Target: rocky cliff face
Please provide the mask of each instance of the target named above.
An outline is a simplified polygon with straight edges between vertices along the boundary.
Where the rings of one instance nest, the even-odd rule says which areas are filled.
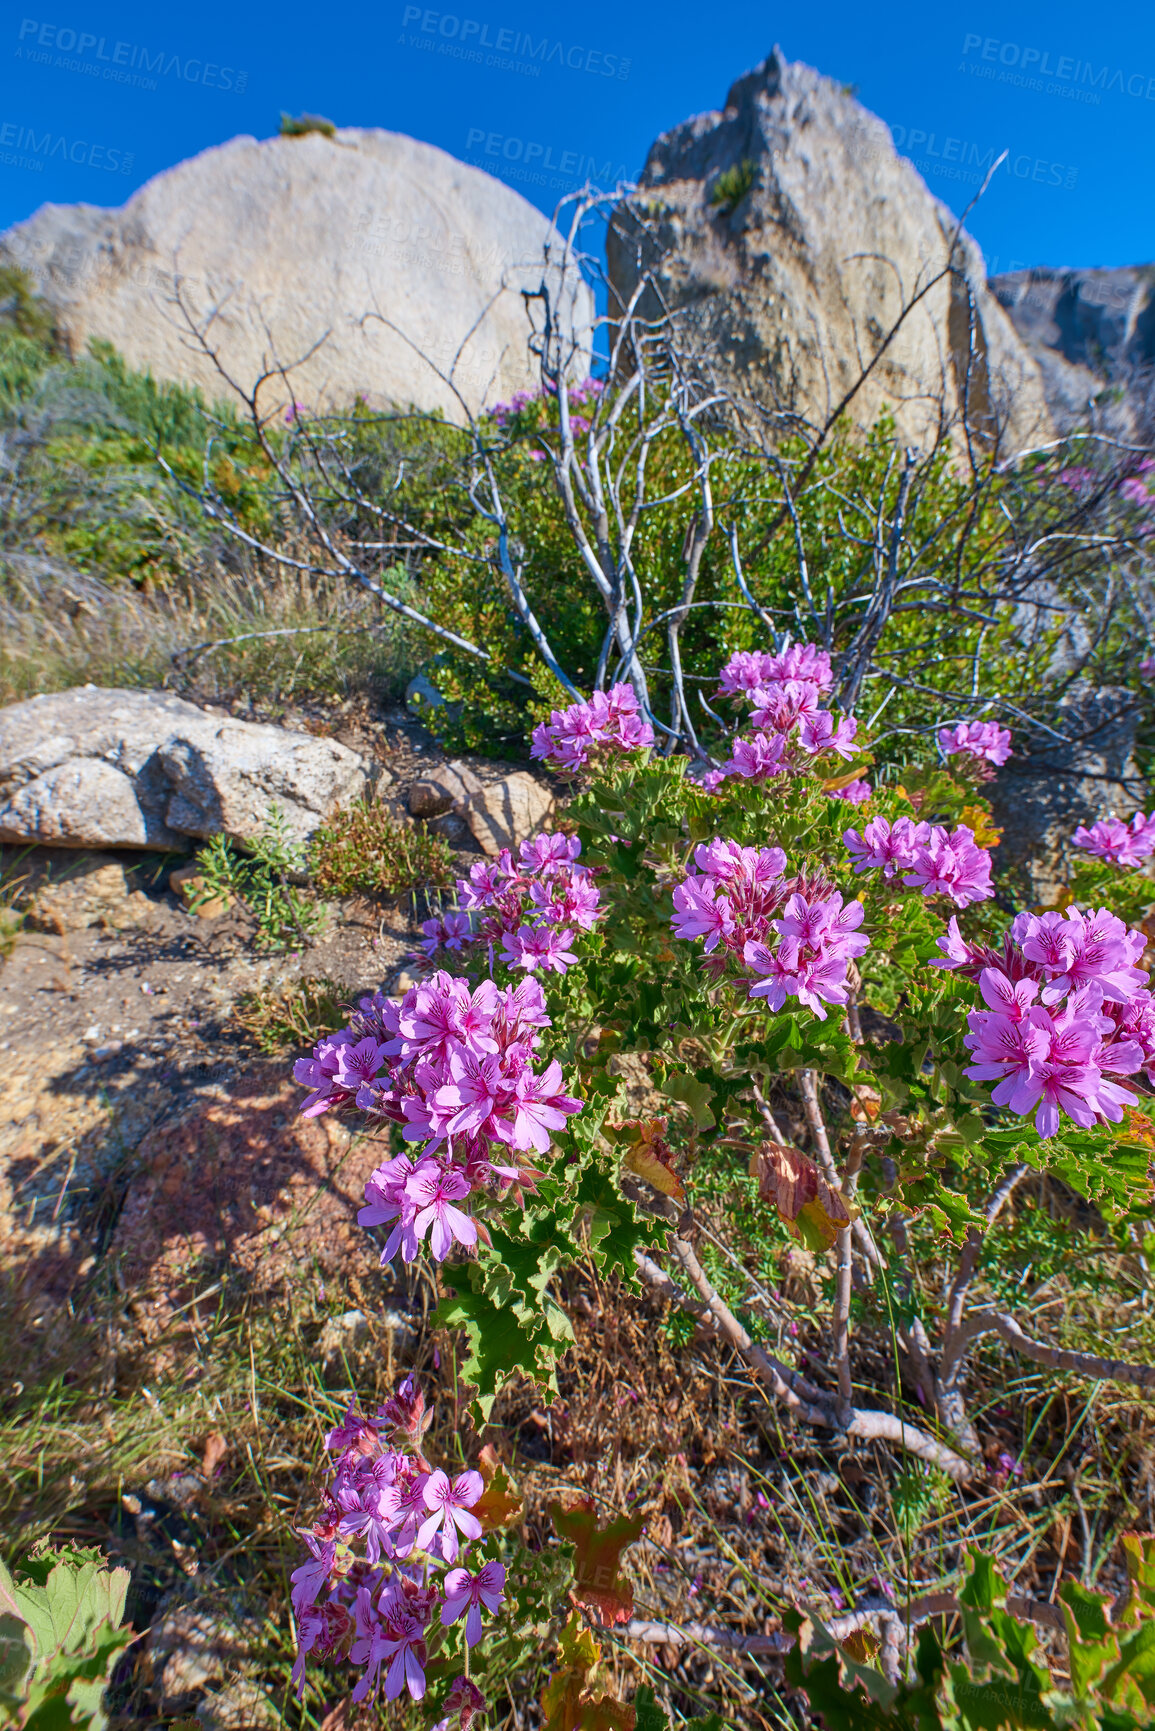
[[[1113,387],[1122,387],[1121,404],[1126,432],[1150,434],[1152,385],[1155,378],[1155,264],[1114,269],[1029,269],[992,278],[989,286],[1038,362],[1052,415],[1062,427],[1085,417],[1088,407]]]
[[[696,344],[713,352],[724,381],[741,396],[822,422],[872,361],[871,374],[848,406],[858,425],[872,424],[884,407],[893,411],[902,436],[923,443],[933,435],[942,403],[953,416],[964,394],[978,418],[1006,420],[1010,445],[1021,446],[1051,431],[1038,368],[987,285],[981,253],[965,233],[954,242],[953,271],[946,272],[957,221],[894,148],[888,128],[837,85],[804,65],[786,63],[778,50],[733,85],[723,110],[698,115],[660,137],[650,151],[637,195],[620,212],[607,249],[612,293],[625,305],[647,267],[654,268],[662,301],[676,309]],[[903,304],[926,290],[893,341],[886,340]],[[656,295],[644,310],[659,312]]]
[[[471,410],[535,385],[527,351],[528,320],[520,289],[539,285],[551,224],[519,194],[434,147],[382,130],[341,129],[333,136],[236,138],[159,174],[119,210],[47,205],[0,237],[0,259],[25,268],[53,309],[74,352],[94,338],[110,341],[136,367],[201,387],[211,400],[227,393],[223,379],[189,331],[187,312],[217,348],[227,374],[247,390],[262,373],[297,361],[286,379],[274,375],[261,394],[267,410],[295,400],[311,407],[347,407],[359,392],[374,406],[411,403],[461,421],[462,408],[438,372],[451,373]],[[588,331],[593,299],[579,287],[560,310],[570,325]]]

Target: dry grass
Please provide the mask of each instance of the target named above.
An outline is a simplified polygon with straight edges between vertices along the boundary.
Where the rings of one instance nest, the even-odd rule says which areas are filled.
[[[71,570],[51,560],[25,554],[7,554],[0,564],[0,705],[82,684],[170,689],[200,701],[230,703],[247,700],[266,713],[302,700],[345,700],[364,693],[378,701],[396,696],[429,649],[425,643],[413,644],[393,616],[337,579],[307,579],[282,570],[204,571],[197,579],[163,592],[145,593]]]

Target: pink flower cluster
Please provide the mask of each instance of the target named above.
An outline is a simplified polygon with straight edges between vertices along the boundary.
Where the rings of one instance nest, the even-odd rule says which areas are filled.
[[[541,403],[548,396],[556,395],[556,391],[551,389],[548,393],[541,391],[517,391],[508,402],[495,403],[490,411],[500,427],[504,427],[509,419],[520,413],[533,403]],[[584,405],[601,394],[604,388],[604,382],[591,376],[568,387],[567,396],[570,405]]]
[[[542,1030],[550,1025],[541,988],[533,978],[503,990],[487,979],[472,990],[468,981],[440,971],[395,1002],[379,994],[363,1000],[349,1027],[318,1042],[312,1059],[298,1060],[293,1075],[312,1090],[301,1108],[308,1116],[348,1104],[401,1127],[404,1141],[427,1144],[416,1156],[403,1152],[378,1167],[367,1181],[360,1222],[367,1226],[393,1222],[381,1259],[415,1260],[427,1235],[433,1257],[443,1260],[455,1242],[472,1248],[480,1232],[475,1220],[459,1206],[471,1193],[488,1185],[533,1187],[533,1168],[504,1162],[529,1150],[547,1152],[551,1137],[582,1104],[564,1093],[561,1067],[554,1059],[539,1073],[533,1068]]]
[[[1017,915],[999,948],[967,943],[953,918],[940,945],[945,954],[932,965],[953,969],[978,982],[987,1009],[970,1012],[965,1042],[975,1061],[965,1073],[974,1080],[995,1082],[991,1099],[1021,1116],[1034,1112],[1037,1131],[1044,1139],[1057,1133],[1062,1112],[1083,1128],[1100,1121],[1118,1122],[1137,1095],[1114,1079],[1141,1070],[1155,1083],[1155,999],[1145,986],[1148,975],[1134,965],[1143,955],[1147,939],[1105,909],[1082,912],[1074,909]]]
[[[810,757],[831,751],[847,759],[855,756],[857,723],[853,716],[837,717],[821,707],[822,696],[834,684],[829,653],[803,642],[778,653],[741,651],[732,656],[720,673],[719,695],[751,704],[752,736],[733,739],[729,761],[699,778],[710,791],[732,776],[761,782],[806,768]],[[869,796],[869,785],[858,780],[839,794],[854,804]]]
[[[302,1695],[308,1656],[347,1658],[364,1671],[353,1692],[355,1702],[376,1696],[384,1674],[384,1697],[394,1701],[405,1688],[417,1701],[425,1696],[426,1636],[440,1604],[440,1624],[448,1628],[465,1614],[464,1642],[471,1647],[482,1637],[482,1609],[494,1615],[504,1600],[505,1570],[499,1562],[487,1561],[474,1573],[458,1563],[463,1550],[483,1533],[473,1510],[485,1489],[480,1473],[468,1470],[453,1477],[430,1466],[420,1447],[430,1419],[411,1375],[370,1422],[350,1405],[341,1424],[326,1437],[326,1447],[337,1456],[334,1475],[324,1494],[320,1518],[302,1534],[310,1557],[290,1576],[299,1647],[292,1677]],[[485,1703],[475,1685],[460,1677],[450,1694],[458,1710],[479,1711]],[[383,1445],[383,1429],[409,1448]]]
[[[864,916],[858,900],[844,906],[841,894],[827,883],[803,878],[785,879],[786,856],[780,848],[756,849],[718,838],[694,849],[699,874],[689,873],[674,891],[673,935],[684,940],[703,939],[711,971],[719,974],[733,964],[751,999],[762,998],[777,1012],[790,996],[825,1021],[826,1005],[847,1003],[847,964],[868,947],[868,938],[856,930]]]
[[[496,861],[473,865],[469,879],[457,881],[459,908],[423,923],[423,949],[430,958],[441,948],[452,952],[477,945],[500,946],[500,959],[512,970],[563,973],[578,960],[571,947],[576,930],[591,931],[601,916],[600,897],[592,871],[576,863],[582,847],[578,838],[545,832],[521,844],[516,868],[509,850],[503,850]]]
[[[965,721],[938,730],[938,742],[944,755],[965,754],[998,766],[1004,765],[1011,755],[1011,732],[994,722]]]
[[[1155,852],[1155,812],[1149,817],[1137,812],[1130,824],[1115,818],[1098,821],[1089,826],[1080,826],[1072,835],[1072,846],[1114,865],[1125,867],[1136,867]]]
[[[860,832],[851,828],[843,837],[857,874],[879,868],[887,879],[902,871],[904,886],[921,889],[923,895],[946,894],[959,908],[993,896],[990,853],[976,844],[972,829],[962,824],[949,833],[944,827],[900,817],[893,825],[882,816],[869,821]]]
[[[531,757],[552,760],[569,773],[574,773],[588,763],[591,757],[649,747],[654,743],[653,727],[639,711],[637,695],[629,684],[616,684],[607,692],[595,692],[588,702],[576,702],[564,711],[552,710],[550,721],[536,727],[532,733]]]

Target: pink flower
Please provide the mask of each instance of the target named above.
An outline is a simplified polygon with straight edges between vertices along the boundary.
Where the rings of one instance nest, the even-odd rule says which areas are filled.
[[[991,859],[988,851],[977,846],[972,829],[961,824],[950,835],[940,826],[934,826],[929,837],[915,848],[911,871],[902,880],[907,887],[919,887],[924,895],[947,894],[960,908],[978,900],[989,899],[994,893],[991,881]]]
[[[581,850],[580,838],[542,832],[535,837],[520,844],[519,855],[524,871],[540,874],[547,877],[576,862]]]
[[[1046,982],[1042,995],[1043,1001],[1050,1004],[1090,983],[1098,986],[1106,1000],[1125,1002],[1143,987],[1148,975],[1134,965],[1143,955],[1147,942],[1143,932],[1130,929],[1107,909],[1081,911],[1072,907],[1063,915],[1052,911],[1038,917],[1029,913],[1017,915],[1010,930],[1013,940],[1021,945],[1024,957],[1038,963]]]
[[[455,1241],[469,1247],[477,1243],[477,1226],[471,1217],[456,1207],[456,1203],[470,1194],[471,1186],[458,1168],[446,1168],[431,1160],[423,1160],[415,1170],[406,1187],[408,1196],[416,1210],[413,1225],[414,1235],[420,1241],[429,1230],[431,1253],[436,1261],[443,1261]]]
[[[852,716],[844,716],[835,723],[834,717],[827,711],[818,711],[814,716],[803,720],[799,735],[801,745],[806,751],[814,753],[833,751],[846,759],[855,756],[854,742],[857,730],[857,720]]]
[[[434,1471],[426,1480],[423,1489],[424,1502],[432,1512],[419,1528],[416,1537],[416,1547],[427,1551],[435,1535],[440,1530],[443,1556],[451,1563],[455,1561],[460,1549],[459,1532],[471,1540],[480,1538],[482,1530],[480,1523],[468,1510],[481,1498],[484,1487],[480,1472],[467,1471],[451,1481],[443,1471]]]
[[[385,1064],[387,1046],[369,1036],[355,1043],[347,1042],[337,1050],[336,1080],[343,1087],[356,1091],[363,1084],[373,1080]]]
[[[308,1605],[297,1614],[298,1647],[297,1656],[290,1677],[299,1697],[304,1695],[306,1656],[315,1649],[322,1656],[330,1656],[347,1645],[354,1627],[353,1615],[342,1605],[331,1599],[324,1606]]]
[[[1121,820],[1113,818],[1096,822],[1089,827],[1081,825],[1072,836],[1072,845],[1112,864],[1128,868],[1138,866],[1155,851],[1155,814],[1149,817],[1137,812],[1129,825]]]
[[[1149,656],[1140,661],[1138,665],[1138,671],[1141,677],[1148,680],[1155,677],[1155,657]]]
[[[733,741],[731,759],[723,766],[724,772],[755,780],[766,780],[783,772],[785,765],[781,762],[785,741],[782,735],[757,732],[749,739],[737,738]]]
[[[853,805],[859,805],[871,797],[872,791],[870,784],[864,779],[859,778],[840,789],[831,790],[830,797],[837,798]]]
[[[833,683],[830,655],[807,642],[790,646],[780,654],[742,651],[735,653],[723,668],[720,677],[720,693],[726,695],[748,693],[775,682],[804,681],[812,683],[821,691],[827,691]]]
[[[788,996],[794,996],[823,1021],[826,1017],[824,1005],[847,1003],[846,973],[849,960],[865,951],[870,940],[856,930],[865,915],[861,902],[855,901],[843,906],[841,893],[836,891],[824,896],[807,896],[796,892],[788,899],[783,917],[770,922],[782,936],[776,954],[763,944],[747,942],[743,959],[754,972],[765,976],[749,989],[750,998],[764,997],[772,1010],[781,1010]]]
[[[939,730],[938,741],[944,756],[961,753],[985,760],[1001,767],[1011,755],[1011,731],[999,727],[996,722],[958,722],[952,727],[944,727]]]
[[[770,682],[751,693],[751,701],[754,706],[751,717],[752,724],[757,728],[774,730],[787,733],[796,725],[815,719],[820,713],[821,694],[816,683],[802,679],[782,682]]]
[[[892,826],[886,818],[876,817],[868,822],[861,832],[851,829],[844,833],[843,840],[851,856],[856,875],[870,869],[882,869],[884,877],[890,878],[899,870],[914,866],[917,849],[930,839],[931,827],[928,823],[916,824],[909,818],[900,818]]]
[[[563,1129],[567,1117],[581,1111],[581,1102],[561,1092],[563,1079],[560,1065],[554,1059],[540,1076],[536,1076],[527,1067],[518,1075],[512,1102],[513,1117],[507,1129],[504,1124],[498,1125],[503,1137],[514,1149],[525,1150],[531,1147],[540,1153],[548,1152],[552,1131]]]
[[[553,971],[563,975],[579,958],[569,947],[573,939],[573,930],[551,931],[543,926],[522,926],[505,937],[501,954],[503,960],[511,969],[518,968],[534,971],[540,967],[544,972]]]
[[[675,912],[673,923],[674,936],[685,940],[706,937],[705,950],[710,953],[736,929],[727,897],[718,895],[715,883],[690,877],[674,890],[673,897]]]
[[[326,1586],[335,1566],[336,1546],[334,1540],[318,1541],[311,1533],[302,1533],[305,1543],[313,1559],[301,1565],[289,1576],[292,1583],[291,1602],[299,1615],[307,1606],[313,1605]]]
[[[381,1664],[389,1660],[384,1692],[387,1700],[395,1700],[406,1686],[413,1700],[421,1700],[425,1692],[425,1674],[426,1650],[422,1626],[410,1612],[394,1611],[385,1622],[363,1620],[359,1614],[357,1626],[365,1631],[353,1645],[351,1655],[354,1663],[366,1667],[365,1674],[352,1692],[353,1701],[361,1701],[376,1693]]]
[[[492,1614],[497,1614],[504,1597],[505,1569],[500,1563],[489,1561],[474,1575],[464,1568],[452,1569],[444,1579],[445,1604],[441,1614],[441,1622],[448,1627],[467,1610],[465,1637],[467,1645],[475,1645],[481,1638],[483,1631],[480,1609],[481,1604]]]
[[[435,918],[422,923],[421,929],[424,935],[419,947],[429,956],[434,956],[440,947],[450,951],[461,948],[473,938],[472,921],[468,912],[450,910]]]
[[[653,727],[639,714],[637,697],[632,687],[619,683],[606,692],[595,692],[589,702],[577,702],[564,711],[553,710],[549,724],[540,724],[532,734],[531,756],[552,759],[566,770],[575,771],[588,762],[592,751],[604,747],[623,752],[653,746]]]

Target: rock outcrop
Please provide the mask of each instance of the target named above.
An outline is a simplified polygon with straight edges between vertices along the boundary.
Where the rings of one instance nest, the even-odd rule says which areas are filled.
[[[536,384],[526,345],[530,326],[520,289],[541,284],[544,245],[559,238],[546,218],[516,192],[433,146],[385,130],[349,128],[297,137],[235,138],[155,176],[120,209],[48,205],[0,237],[0,260],[27,270],[76,353],[94,338],[112,342],[132,366],[202,388],[210,401],[223,395],[222,378],[190,329],[189,319],[218,350],[227,375],[246,390],[273,368],[260,400],[268,410],[297,401],[311,408],[348,407],[359,393],[373,406],[413,404],[461,422],[462,407],[436,370],[451,373],[471,411]],[[559,316],[587,333],[594,308],[589,291],[576,285]]]
[[[498,779],[483,781],[464,763],[455,759],[435,769],[411,786],[408,803],[411,815],[434,820],[435,827],[451,818],[463,825],[488,857],[497,857],[505,848],[516,854],[521,843],[536,834],[553,818],[557,803],[552,790],[526,771],[516,770]]]
[[[1123,387],[1124,432],[1151,435],[1153,385],[1155,381],[1155,264],[1113,269],[1064,269],[1034,268],[991,278],[990,287],[1038,363],[1052,416],[1063,429],[1085,419],[1089,408],[1109,387]]]
[[[689,342],[708,357],[715,375],[736,397],[822,423],[872,361],[872,371],[847,408],[858,425],[869,426],[889,407],[903,438],[925,444],[938,422],[941,403],[954,415],[965,391],[973,422],[1005,421],[1007,441],[1016,449],[1050,431],[1038,368],[987,285],[981,252],[965,232],[953,241],[958,222],[895,149],[888,128],[838,85],[804,65],[787,63],[778,49],[733,85],[723,110],[697,115],[659,138],[651,148],[637,193],[619,209],[607,245],[612,312],[627,304],[647,269],[653,269],[660,296],[646,292],[641,311],[656,317],[663,303],[675,310]],[[893,338],[886,341],[903,307],[934,280]]]
[[[333,810],[367,793],[370,767],[359,754],[332,740],[214,715],[167,693],[85,687],[34,698],[0,711],[0,841],[87,847],[179,849],[221,832],[242,843],[259,837],[275,804],[284,815],[290,834],[303,843]]]
[[[1016,866],[1028,874],[1034,899],[1050,903],[1072,864],[1068,841],[1075,827],[1111,815],[1128,817],[1145,798],[1146,785],[1133,758],[1139,714],[1133,693],[1121,688],[1092,689],[1086,681],[1077,681],[1050,718],[1061,740],[1035,733],[1000,770],[990,789],[994,818],[1003,832],[997,858],[998,867]]]

